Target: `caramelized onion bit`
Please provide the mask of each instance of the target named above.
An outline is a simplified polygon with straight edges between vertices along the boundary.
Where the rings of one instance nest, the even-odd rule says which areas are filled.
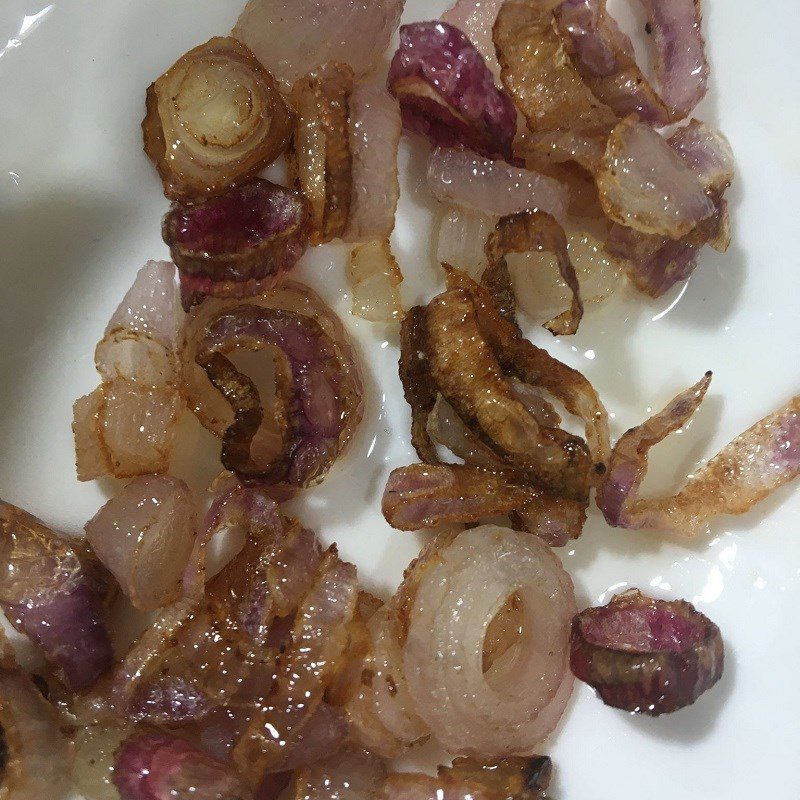
[[[244,735],[234,750],[234,761],[253,787],[257,786],[266,772],[281,768],[286,755],[295,744],[298,734],[322,701],[325,689],[334,679],[342,656],[349,641],[348,630],[356,611],[357,584],[355,567],[339,559],[334,545],[325,555],[315,581],[298,608],[292,632],[291,642],[278,660],[275,682],[270,692],[256,709]]]
[[[410,692],[420,715],[449,752],[487,758],[529,754],[554,729],[570,695],[572,682],[568,667],[569,624],[575,609],[572,582],[551,550],[535,537],[492,525],[461,532],[448,544],[443,545],[419,574],[408,607],[408,632],[404,647],[404,666]],[[490,624],[512,594],[520,598],[521,632],[515,644],[496,660],[485,674],[483,668],[484,641]]]
[[[552,774],[552,762],[548,756],[535,756],[531,758],[508,758],[495,763],[484,763],[465,758],[454,759],[452,767],[439,766],[436,777],[420,773],[395,773],[390,775],[384,784],[380,797],[384,800],[468,800],[475,797],[484,800],[545,800],[544,790],[548,787]]]
[[[123,591],[135,607],[145,611],[152,611],[178,599],[181,593],[182,577],[192,551],[196,533],[196,512],[191,492],[184,482],[170,476],[144,476],[133,481],[101,508],[85,527],[87,538],[101,562],[114,574]]]
[[[142,124],[145,152],[159,171],[167,198],[184,202],[197,202],[222,193],[232,186],[246,181],[275,160],[287,147],[292,129],[292,117],[271,75],[244,45],[232,38],[215,37],[185,54],[147,90],[147,113]]]
[[[793,397],[787,404],[758,422],[731,442],[689,478],[677,494],[661,498],[637,499],[638,489],[647,472],[647,456],[649,449],[686,423],[702,402],[711,380],[710,372],[701,381],[675,398],[660,412],[641,425],[630,430],[615,444],[606,478],[598,493],[598,503],[609,525],[633,529],[653,528],[689,537],[701,534],[711,519],[720,514],[741,514],[800,474],[800,396]]]
[[[386,767],[382,759],[365,751],[349,746],[340,752],[300,771],[295,778],[295,800],[373,800],[386,774]]]
[[[391,63],[388,80],[389,90],[399,99],[404,127],[408,130],[423,135],[435,144],[450,147],[461,145],[490,158],[512,159],[512,145],[517,123],[517,113],[511,98],[494,84],[494,78],[483,57],[470,40],[457,28],[443,21],[408,24],[400,27],[400,46]]]
[[[288,156],[289,171],[297,187],[309,201],[311,212],[311,241],[315,246],[342,236],[347,228],[352,194],[352,158],[350,149],[348,124],[350,95],[353,89],[353,72],[349,64],[332,62],[313,70],[293,86],[290,101],[298,117],[295,133]]]
[[[177,321],[177,292],[175,284],[175,268],[172,263],[150,261],[142,268],[108,324],[104,338],[97,346],[95,354],[96,367],[103,380],[103,385],[73,405],[73,427],[78,480],[89,480],[111,474],[120,478],[166,471],[169,463],[180,405],[177,389],[177,366],[175,352]]]
[[[225,466],[239,475],[275,483],[285,482],[297,486],[307,486],[321,481],[349,439],[353,428],[361,414],[359,386],[348,380],[348,368],[352,365],[343,362],[343,353],[317,321],[308,316],[279,308],[266,308],[256,305],[245,305],[221,313],[208,322],[198,343],[197,363],[204,368],[215,387],[222,392],[234,410],[235,419],[224,435],[222,459]],[[283,372],[279,372],[278,391],[285,396],[287,430],[283,451],[273,463],[257,464],[251,456],[250,445],[261,424],[262,410],[257,390],[249,379],[237,371],[224,355],[239,346],[256,351],[269,347],[277,349],[281,355]]]
[[[252,49],[255,55],[288,89],[300,77],[322,64],[332,61],[348,62],[359,77],[372,72],[378,65],[399,22],[405,0],[377,0],[368,3],[352,0],[328,0],[323,3],[318,0],[249,0],[233,30],[233,35]]]
[[[308,240],[308,209],[305,200],[296,193],[265,180],[257,179],[198,206],[175,205],[163,220],[162,235],[181,274],[184,309],[201,300],[203,295],[193,287],[207,282],[209,289],[205,294],[242,296],[255,280],[263,287],[271,277],[273,284],[294,266],[305,250]],[[191,279],[187,285],[195,290],[188,292],[182,282],[186,275]]]
[[[0,781],[0,796],[5,800],[61,800],[70,789],[69,780],[71,770],[72,748],[60,730],[58,715],[31,680],[18,668],[9,655],[4,654],[0,663]]]
[[[374,322],[389,322],[402,320],[403,314],[400,286],[403,277],[398,264],[391,251],[389,240],[368,242],[353,249],[351,253],[347,272],[353,298],[352,314]]]
[[[122,800],[171,800],[175,798],[191,797],[197,800],[251,800],[252,794],[228,766],[206,755],[186,741],[164,733],[148,732],[139,734],[124,742],[117,754],[113,779]]]
[[[99,593],[106,588],[97,584],[93,577],[98,571],[95,557],[88,548],[71,546],[68,540],[59,536],[32,515],[10,504],[0,501],[0,606],[11,624],[29,637],[62,671],[69,687],[75,691],[81,691],[92,685],[113,663],[113,654]]]
[[[555,335],[568,335],[576,333],[583,314],[583,308],[577,276],[567,249],[567,240],[563,229],[553,217],[543,212],[536,211],[521,213],[501,219],[487,241],[486,250],[489,266],[483,277],[484,284],[491,290],[501,285],[507,287],[512,297],[511,282],[506,256],[510,253],[523,253],[531,251],[547,251],[555,256],[561,277],[570,290],[572,298],[570,310],[547,322],[544,326]],[[502,308],[499,296],[493,292],[495,302]]]
[[[395,215],[400,193],[397,158],[402,125],[399,104],[388,92],[381,76],[362,80],[356,83],[350,96],[349,107],[349,146],[352,158],[352,195],[348,224],[342,238],[349,243],[388,239],[395,227]]]
[[[561,129],[584,132],[604,139],[617,120],[615,113],[594,96],[565,52],[562,42],[553,25],[553,10],[559,3],[555,0],[506,0],[501,8],[493,29],[493,38],[501,68],[501,80],[525,118],[531,131],[551,131]]]
[[[428,185],[434,195],[442,202],[456,205],[487,214],[502,216],[528,210],[540,209],[560,219],[565,218],[569,199],[567,190],[558,181],[533,171],[511,166],[501,161],[493,161],[479,156],[467,150],[438,147],[431,152],[428,164]]]
[[[613,598],[606,606],[588,609],[575,616],[572,625],[570,663],[573,674],[597,690],[605,704],[628,711],[656,716],[678,710],[693,703],[719,680],[723,672],[724,652],[720,630],[713,622],[687,602],[653,600],[634,588]]]
[[[602,165],[595,177],[602,206],[606,214],[613,220],[643,233],[661,235],[676,239],[685,235],[714,212],[714,205],[706,194],[697,176],[659,134],[643,123],[637,122],[635,117],[628,117],[616,126],[608,140]]]

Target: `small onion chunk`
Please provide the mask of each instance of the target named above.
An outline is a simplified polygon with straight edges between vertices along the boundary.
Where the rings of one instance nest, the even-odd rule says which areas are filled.
[[[629,430],[614,446],[606,477],[598,492],[598,505],[610,525],[630,529],[657,529],[688,537],[700,536],[714,517],[724,514],[741,514],[800,474],[800,395],[794,398],[738,436],[692,475],[675,495],[658,498],[638,499],[638,489],[646,474],[649,449],[685,424],[701,404],[711,382],[711,373],[707,373],[699,382],[677,396],[661,411],[642,424]]]
[[[461,30],[467,36],[484,58],[489,69],[497,76],[500,72],[500,67],[498,62],[492,37],[492,29],[503,0],[456,0],[455,4],[441,16],[441,20]]]
[[[635,588],[615,597],[605,606],[588,609],[575,616],[572,625],[569,665],[576,676],[596,689],[605,704],[628,711],[654,716],[673,712],[693,703],[719,680],[723,672],[724,650],[719,627],[687,602],[654,600],[642,594]]]
[[[0,661],[0,796],[5,800],[62,800],[70,788],[69,781],[72,764],[72,748],[60,729],[60,722],[56,712],[25,673],[16,666],[11,655],[6,653]]]
[[[289,99],[298,117],[295,134],[287,157],[290,175],[310,204],[311,241],[315,246],[343,236],[348,225],[353,187],[353,174],[348,125],[350,96],[353,89],[353,70],[348,64],[332,62],[314,70],[296,82]]]
[[[304,199],[296,193],[262,179],[257,179],[197,206],[174,205],[163,221],[162,235],[179,270],[183,305],[185,309],[207,296],[246,296],[268,288],[279,281],[296,263],[304,253],[308,240],[308,208]]]
[[[554,729],[571,694],[572,678],[568,671],[569,624],[576,607],[571,580],[552,551],[535,537],[496,526],[487,526],[462,532],[438,550],[420,574],[408,607],[408,631],[404,646],[404,668],[411,696],[421,717],[448,751],[487,759],[530,754]],[[488,671],[483,670],[484,644],[488,628],[511,596],[520,598],[520,634],[513,645],[495,659]]]
[[[123,743],[116,756],[113,779],[121,800],[170,800],[190,797],[196,800],[252,800],[252,795],[230,767],[208,756],[186,741],[164,733],[148,732],[135,735]]]
[[[113,663],[112,646],[102,607],[102,595],[107,589],[95,580],[98,570],[94,555],[79,542],[74,546],[28,513],[0,500],[0,606],[13,627],[27,635],[61,669],[69,687],[75,691],[81,691],[92,685]]]
[[[85,527],[87,538],[101,562],[115,575],[123,591],[135,607],[143,611],[153,611],[177,600],[181,593],[182,576],[191,555],[196,534],[194,502],[190,490],[183,481],[169,476],[144,476],[136,479],[101,508]]]
[[[466,35],[457,28],[443,21],[409,23],[400,28],[400,46],[393,59],[389,70],[388,87],[400,103],[404,127],[408,130],[423,135],[435,144],[450,147],[462,145],[486,157],[511,159],[513,140],[517,124],[517,113],[511,98],[495,85],[494,78],[483,57]]]
[[[292,117],[272,77],[245,45],[231,38],[215,37],[187,53],[149,87],[147,93],[147,114],[142,124],[145,151],[158,170],[168,198],[185,202],[201,202],[251,178],[285,151],[292,131]]]
[[[381,758],[352,746],[348,746],[337,754],[303,769],[296,774],[294,800],[373,800],[386,774],[386,767]]]
[[[73,424],[78,480],[90,480],[107,475],[122,478],[165,471],[169,465],[181,403],[177,390],[177,363],[175,350],[177,326],[177,289],[175,283],[175,268],[172,263],[150,261],[138,273],[134,282],[110,320],[103,339],[95,350],[95,363],[103,382],[94,392],[77,400],[73,407]]]
[[[366,3],[360,0],[250,0],[233,28],[233,36],[248,46],[263,65],[288,89],[301,77],[320,65],[333,61],[349,62],[358,78],[371,73],[378,65],[399,22],[405,0],[376,0]]]
[[[403,312],[400,288],[403,277],[398,264],[391,251],[389,241],[370,241],[355,247],[351,252],[347,272],[352,294],[352,314],[374,322],[396,322],[403,318]]]

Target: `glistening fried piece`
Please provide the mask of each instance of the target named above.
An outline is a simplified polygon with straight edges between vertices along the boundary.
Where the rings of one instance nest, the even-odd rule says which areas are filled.
[[[710,372],[701,381],[676,397],[661,411],[642,424],[628,431],[615,445],[606,478],[598,490],[598,504],[609,525],[632,529],[657,529],[688,537],[700,536],[710,520],[719,515],[743,513],[800,474],[800,395],[796,397],[737,437],[691,476],[675,495],[649,499],[638,499],[638,491],[647,471],[647,456],[650,448],[684,425],[699,407],[708,389],[712,377]]]

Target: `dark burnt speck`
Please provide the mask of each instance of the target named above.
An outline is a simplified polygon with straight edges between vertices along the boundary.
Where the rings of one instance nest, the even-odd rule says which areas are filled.
[[[530,759],[527,775],[525,781],[525,788],[528,790],[543,790],[547,789],[552,778],[553,770],[553,766],[551,758],[547,756],[536,756]]]

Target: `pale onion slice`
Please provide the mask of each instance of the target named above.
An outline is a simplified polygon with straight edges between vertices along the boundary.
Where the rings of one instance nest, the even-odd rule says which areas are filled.
[[[113,473],[113,464],[101,434],[99,425],[100,413],[105,401],[102,387],[98,387],[88,395],[80,398],[73,403],[73,417],[72,428],[75,446],[77,479],[81,481],[88,481]]]
[[[657,498],[638,499],[639,488],[646,474],[650,448],[684,425],[699,407],[709,387],[712,373],[708,373],[699,382],[677,396],[661,411],[642,424],[629,430],[614,446],[605,481],[598,490],[598,504],[610,526],[634,529],[656,529],[687,537],[702,535],[711,519],[719,515],[744,513],[782,486],[800,476],[800,394],[738,436],[705,464],[693,473],[676,494]]]
[[[676,239],[685,235],[714,212],[714,205],[707,195],[698,177],[658,133],[632,116],[620,122],[614,129],[608,140],[602,164],[595,177],[603,210],[614,221],[644,233],[661,235]]]
[[[565,216],[569,198],[566,188],[557,181],[533,171],[518,168],[501,161],[492,161],[467,150],[437,147],[431,153],[428,165],[428,185],[435,197],[442,202],[463,207],[490,215],[502,216],[528,210],[540,209],[562,220]]]
[[[386,765],[382,759],[351,745],[326,759],[301,770],[296,774],[294,800],[373,800],[386,774]]]
[[[350,96],[349,107],[349,145],[352,158],[352,194],[348,224],[342,238],[348,242],[360,242],[388,238],[394,229],[396,209],[400,193],[398,176],[397,155],[402,126],[399,103],[386,91],[384,75],[380,72],[356,83]]]
[[[2,741],[0,764],[0,796],[5,800],[62,800],[70,785],[72,747],[60,730],[58,717],[53,707],[46,701],[32,681],[8,658],[3,658],[0,668],[0,737]]]
[[[181,593],[182,577],[192,551],[196,534],[196,512],[192,493],[183,481],[166,475],[138,477],[101,508],[85,527],[87,538],[101,562],[115,575],[123,591],[135,607],[143,611],[152,611],[178,599]]]
[[[75,755],[75,763],[73,777],[76,790],[87,800],[120,800],[120,795],[113,781],[115,755],[118,748],[133,732],[133,725],[83,725],[79,727],[74,739]]]
[[[577,609],[571,580],[552,551],[535,537],[493,525],[462,532],[437,552],[420,575],[408,607],[409,626],[403,653],[407,682],[418,713],[449,752],[489,759],[533,753],[537,745],[552,732],[560,717],[573,684],[568,670],[569,624]],[[489,625],[513,594],[519,597],[523,630],[516,643],[484,673],[483,666],[484,644]]]
[[[297,116],[296,128],[287,157],[290,177],[309,202],[311,210],[311,243],[317,245],[330,241],[343,235],[348,223],[352,192],[352,162],[348,128],[349,100],[353,87],[353,70],[348,64],[332,62],[313,70],[295,83],[290,96],[290,102]]]
[[[167,198],[195,203],[216,195],[250,178],[275,160],[287,147],[292,129],[292,117],[271,75],[256,59],[248,48],[233,38],[215,37],[185,54],[147,89],[147,113],[142,123],[145,151],[159,171]]]
[[[496,224],[498,217],[489,215],[466,208],[448,205],[443,207],[438,225],[438,237],[436,241],[436,254],[435,259],[438,264],[447,263],[466,273],[475,280],[479,280],[487,264],[485,249],[486,240]]]
[[[398,25],[405,0],[376,0],[366,3],[360,0],[250,0],[233,28],[233,36],[247,45],[263,65],[288,89],[299,78],[315,68],[330,61],[349,62],[357,76],[361,77],[373,71],[386,51],[391,37]]]
[[[400,288],[403,278],[398,264],[391,251],[388,240],[380,241],[376,240],[359,245],[352,250],[347,269],[347,275],[352,293],[352,314],[374,322],[397,322],[404,316]]]
[[[497,76],[500,72],[500,66],[498,62],[492,37],[492,30],[503,0],[456,0],[455,4],[441,16],[442,20],[456,27],[465,33],[481,54],[490,70]]]

